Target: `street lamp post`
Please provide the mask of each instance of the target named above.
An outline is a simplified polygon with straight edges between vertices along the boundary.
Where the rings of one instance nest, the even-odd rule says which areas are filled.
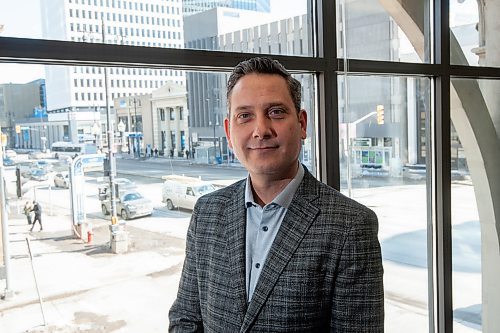
[[[111,117],[110,107],[109,102],[109,85],[108,68],[104,66],[105,90],[106,108],[107,130],[108,150],[109,172],[110,199],[111,213],[111,224],[116,224],[117,220],[116,200],[115,185],[116,166],[116,162],[113,150],[114,146],[114,138],[113,123]],[[102,35],[102,43],[105,44],[106,37],[105,34],[105,27],[104,20],[101,21]]]

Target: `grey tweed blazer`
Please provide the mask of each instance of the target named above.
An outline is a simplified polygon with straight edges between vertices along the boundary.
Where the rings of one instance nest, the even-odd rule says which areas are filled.
[[[286,214],[266,260],[251,301],[247,303],[245,280],[245,236],[246,214],[244,198],[245,180],[200,198],[194,210],[188,231],[186,255],[177,297],[169,312],[169,332],[383,332],[384,313],[383,304],[383,272],[380,247],[377,236],[378,224],[376,216],[372,211],[317,180],[305,169],[305,175]]]

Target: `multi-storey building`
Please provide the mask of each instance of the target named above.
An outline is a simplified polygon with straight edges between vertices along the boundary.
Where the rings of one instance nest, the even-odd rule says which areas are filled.
[[[224,7],[237,9],[241,9],[260,12],[265,12],[269,13],[271,11],[270,0],[203,0],[183,0],[183,12],[185,16],[194,14],[205,11],[212,8],[219,7]]]
[[[95,43],[120,44],[150,47],[181,48],[184,43],[183,32],[182,3],[174,0],[136,0],[132,1],[110,0],[47,0],[42,7],[42,28],[44,38]],[[50,121],[60,121],[69,117],[57,113],[74,113],[78,116],[68,118],[79,119],[78,123],[71,126],[72,132],[70,136],[72,141],[77,140],[77,134],[90,133],[96,118],[101,124],[105,119],[104,112],[106,105],[106,81],[104,68],[89,66],[60,67],[46,66],[47,94],[47,107]],[[126,96],[146,94],[160,87],[168,81],[183,85],[185,81],[183,72],[179,70],[132,68],[108,68],[108,101],[112,108],[113,99]],[[99,126],[104,130],[106,126]]]
[[[24,84],[0,84],[0,124],[2,132],[8,136],[8,146],[13,148],[20,147],[40,146],[41,139],[44,135],[42,130],[43,124],[47,122],[45,86],[45,80],[41,79]]]
[[[187,107],[186,89],[184,85],[180,85],[173,82],[167,82],[165,85],[149,94],[129,96],[114,99],[114,105],[119,123],[123,123],[125,131],[134,135],[129,135],[128,138],[124,136],[117,142],[121,142],[121,148],[122,152],[134,153],[134,147],[136,154],[139,148],[142,154],[146,153],[146,147],[149,152],[153,149],[157,148],[160,154],[167,156],[183,156],[184,152],[190,149]]]

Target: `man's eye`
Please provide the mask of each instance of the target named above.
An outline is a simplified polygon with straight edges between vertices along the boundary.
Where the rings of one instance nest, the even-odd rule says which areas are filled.
[[[241,113],[237,115],[237,118],[240,120],[245,120],[250,118],[251,116],[251,114],[249,113]]]
[[[286,112],[284,109],[278,108],[276,109],[270,109],[268,113],[270,117],[279,118],[283,117]]]
[[[241,123],[250,120],[252,115],[249,113],[241,113],[236,116],[237,121]]]

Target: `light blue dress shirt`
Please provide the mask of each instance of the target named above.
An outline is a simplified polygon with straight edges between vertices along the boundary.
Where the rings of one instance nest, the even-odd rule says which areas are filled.
[[[246,181],[245,196],[247,225],[246,226],[246,285],[248,298],[248,302],[250,302],[259,278],[261,272],[265,264],[266,258],[273,243],[284,217],[296,191],[304,175],[304,171],[303,166],[299,163],[298,172],[290,182],[274,199],[274,200],[263,207],[256,203],[253,197],[250,176],[248,176]]]

